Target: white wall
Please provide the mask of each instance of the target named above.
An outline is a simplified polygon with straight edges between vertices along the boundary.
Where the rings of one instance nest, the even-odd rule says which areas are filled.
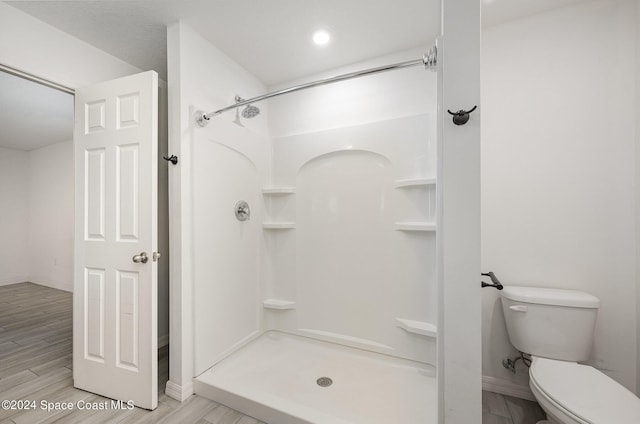
[[[73,141],[65,141],[28,152],[29,169],[28,182],[28,243],[29,281],[35,283],[73,292],[73,270],[74,186]]]
[[[93,83],[140,72],[141,70],[109,54],[104,52],[81,40],[59,30],[33,17],[0,1],[0,63],[18,69],[71,88],[81,87]]]
[[[0,148],[0,285],[11,284],[28,281],[29,270],[28,255],[28,205],[29,201],[28,192],[28,152],[11,149]]]
[[[476,279],[480,271],[480,129],[483,110],[480,93],[480,9],[481,3],[474,0],[443,1],[441,47],[438,51],[438,206],[438,257],[437,268],[439,287],[439,330],[438,357],[438,420],[447,424],[469,424],[481,422],[481,359],[478,354],[481,346],[481,290]],[[473,107],[479,106],[464,126],[455,125],[446,111]]]
[[[425,113],[436,113],[436,74],[419,67],[414,67],[401,70],[369,76],[309,89],[278,97],[269,100],[270,115],[269,124],[270,136],[279,137],[375,122]],[[425,46],[373,59],[309,76],[303,79],[291,81],[270,88],[271,91],[346,73],[404,61],[420,59],[430,45],[428,40]]]
[[[1,259],[8,262],[0,267],[2,275],[13,274],[19,278],[0,278],[2,282],[13,283],[27,281],[72,292],[73,284],[73,224],[74,220],[73,199],[73,158],[72,141],[66,141],[27,152],[0,148],[0,161],[5,162],[0,164],[0,199],[0,226],[7,227],[0,229],[3,236],[0,240]],[[21,271],[16,274],[18,267]]]
[[[209,368],[228,351],[259,331],[259,278],[262,267],[261,250],[261,214],[260,189],[266,173],[270,146],[266,136],[268,111],[266,105],[260,105],[262,112],[257,118],[242,121],[244,128],[233,122],[237,115],[233,112],[214,118],[205,129],[194,125],[193,113],[198,109],[209,112],[233,103],[235,94],[248,98],[263,93],[266,89],[258,80],[184,24],[178,23],[168,29],[170,125],[171,152],[180,156],[180,165],[170,171],[171,209],[172,288],[171,295],[172,315],[171,370],[168,394],[181,399],[191,393],[191,378]],[[244,222],[237,221],[233,213],[237,200],[247,200],[251,208],[251,220]],[[181,338],[174,341],[174,333]]]
[[[635,128],[637,116],[635,106],[636,1],[597,1],[558,10],[503,24],[483,31],[482,58],[482,262],[484,272],[493,270],[506,285],[523,285],[577,289],[592,293],[601,299],[594,346],[589,362],[632,390],[636,389],[636,293],[634,197],[637,189],[634,183]],[[521,368],[515,377],[501,366],[502,359],[516,354],[508,341],[497,291],[486,288],[483,292],[483,374],[494,383],[527,384],[526,368]]]

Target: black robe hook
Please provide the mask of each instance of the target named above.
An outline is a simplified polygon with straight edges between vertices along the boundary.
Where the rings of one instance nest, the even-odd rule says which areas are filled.
[[[477,107],[477,105],[476,105],[471,109],[467,111],[466,111],[462,109],[456,112],[452,112],[451,110],[447,110],[449,114],[453,115],[453,123],[456,125],[463,125],[467,123],[469,119],[469,114],[474,111]]]
[[[163,156],[163,159],[170,162],[174,165],[176,165],[178,162],[178,157],[174,155],[169,156],[171,157]]]

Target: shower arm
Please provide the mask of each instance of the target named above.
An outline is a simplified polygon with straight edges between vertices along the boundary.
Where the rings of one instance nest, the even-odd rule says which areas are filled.
[[[200,111],[196,112],[196,122],[201,126],[205,126],[212,117],[237,108],[274,97],[314,87],[333,83],[373,74],[422,65],[428,70],[435,70],[437,59],[437,46],[433,46],[425,53],[421,59],[412,60],[353,72],[323,79],[264,94],[250,99],[241,101],[210,113],[205,113]]]

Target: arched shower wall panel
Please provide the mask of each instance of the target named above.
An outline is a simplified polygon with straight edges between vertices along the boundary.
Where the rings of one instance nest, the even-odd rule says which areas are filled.
[[[283,331],[423,362],[435,364],[435,322],[437,317],[435,267],[435,165],[435,129],[431,115],[416,116],[275,139],[273,177],[279,187],[287,187],[296,192],[265,196],[268,225],[265,234],[270,273],[266,281],[265,294],[273,302],[281,301],[281,305],[265,305],[265,328]],[[278,228],[277,223],[288,224]]]
[[[258,308],[260,296],[260,276],[263,272],[263,263],[260,248],[262,241],[262,215],[260,188],[266,171],[268,139],[224,120],[218,120],[210,126],[196,133],[193,145],[193,226],[194,312],[198,317],[194,320],[195,374],[199,374],[260,332],[261,326],[261,314]],[[236,220],[233,208],[239,200],[247,201],[251,209],[250,219],[243,221]]]

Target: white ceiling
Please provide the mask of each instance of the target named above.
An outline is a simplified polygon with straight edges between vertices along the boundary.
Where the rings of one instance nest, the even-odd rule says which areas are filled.
[[[71,140],[73,131],[73,96],[69,94],[0,71],[0,129],[0,147],[10,148],[28,151],[59,142]]]
[[[50,0],[46,1],[10,1],[6,3],[95,46],[143,70],[155,69],[166,81],[166,26],[180,19],[269,86],[394,52],[417,47],[428,48],[440,32],[440,0],[151,0],[139,1]],[[15,88],[30,85],[21,80],[0,88],[1,127],[0,146],[20,148],[26,150],[71,138],[72,106],[71,96],[50,92],[41,99]],[[586,0],[483,0],[483,26],[488,26],[580,2]],[[318,28],[328,29],[334,35],[331,44],[322,48],[311,45],[311,33]],[[34,84],[28,91],[50,90]],[[54,98],[61,100],[59,105],[52,104]],[[64,121],[53,122],[55,115]],[[35,112],[40,113],[40,119],[33,118]],[[60,110],[68,106],[66,113]]]
[[[429,46],[439,33],[440,15],[439,0],[167,0],[156,1],[7,1],[8,4],[90,43],[144,70],[154,69],[166,80],[166,26],[178,20],[185,22],[268,86],[373,57],[418,46]],[[329,29],[335,38],[330,46],[319,48],[311,45],[310,38],[313,31],[321,27]]]
[[[166,81],[166,25],[178,20],[182,20],[269,86],[371,58],[415,47],[429,47],[440,32],[440,0],[224,0],[64,1],[49,0],[45,1],[7,1],[6,3],[85,41],[144,70],[154,69]],[[483,21],[485,25],[491,25],[579,2],[585,0],[483,0]],[[310,44],[311,32],[320,27],[328,28],[335,37],[328,47],[318,48]]]

